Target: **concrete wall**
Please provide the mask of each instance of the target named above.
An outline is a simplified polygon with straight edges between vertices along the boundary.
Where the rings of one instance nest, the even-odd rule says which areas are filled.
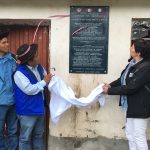
[[[62,78],[67,84],[71,86],[79,97],[88,95],[89,92],[100,83],[104,81],[109,82],[117,78],[124,67],[127,63],[127,59],[129,58],[129,52],[131,36],[131,18],[149,18],[150,16],[149,14],[150,10],[146,7],[150,7],[150,1],[146,0],[142,1],[138,0],[129,1],[119,0],[106,1],[94,0],[90,1],[86,0],[82,1],[80,0],[73,1],[68,5],[64,5],[64,9],[69,13],[69,6],[72,5],[89,5],[93,6],[98,5],[110,6],[109,34],[108,70],[108,74],[106,75],[77,74],[68,74],[69,56],[69,35],[69,20],[67,19],[62,20],[52,21],[52,26],[51,35],[52,39],[51,52],[51,57],[52,59],[51,64],[57,68],[56,74],[62,77]],[[122,128],[125,122],[124,114],[118,106],[118,96],[106,96],[106,104],[104,108],[99,108],[98,104],[95,104],[89,108],[82,109],[74,108],[64,114],[59,123],[56,127],[52,124],[50,125],[51,131],[51,135],[58,136],[73,137],[71,136],[84,137],[95,137],[100,135],[109,138],[125,138],[124,132]],[[58,53],[63,56],[60,61]],[[64,33],[60,35],[61,31]]]
[[[150,1],[148,0],[88,0],[44,0],[40,1],[34,0],[6,0],[4,1],[0,1],[0,19],[42,19],[47,17],[53,15],[69,14],[70,10],[70,6],[110,6],[109,27],[109,39],[108,62],[108,74],[102,75],[104,74],[69,74],[69,18],[61,19],[52,19],[51,22],[50,47],[50,52],[51,66],[57,67],[55,74],[59,75],[68,85],[72,87],[78,97],[87,96],[93,88],[94,89],[99,83],[105,82],[109,82],[117,78],[122,70],[125,66],[129,57],[129,51],[131,36],[131,18],[150,18]],[[118,106],[118,96],[106,96],[106,103],[103,108],[98,105],[98,103],[92,105],[91,107],[83,109],[76,108],[74,107],[64,113],[58,125],[56,126],[50,123],[50,144],[57,140],[62,141],[63,137],[90,138],[97,138],[97,140],[103,139],[104,140],[115,139],[125,139],[124,129],[123,131],[122,127],[124,126],[125,120],[124,114]],[[60,143],[60,147],[53,147],[52,150],[58,149],[63,147]],[[94,144],[99,148],[100,142],[99,141]],[[150,139],[150,130],[148,130],[148,136]],[[118,149],[114,147],[113,146],[113,141],[112,143],[112,149]],[[86,148],[81,146],[82,150]],[[103,146],[105,150],[107,146]],[[72,138],[69,139],[73,142]],[[84,143],[86,141],[80,141]],[[127,147],[126,143],[124,147]],[[70,150],[69,145],[68,148]],[[92,150],[91,148],[88,149]]]

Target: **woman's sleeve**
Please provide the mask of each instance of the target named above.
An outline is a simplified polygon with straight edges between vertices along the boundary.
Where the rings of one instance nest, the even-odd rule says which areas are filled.
[[[136,74],[135,77],[132,78],[129,83],[126,84],[128,85],[125,85],[114,87],[109,88],[108,93],[110,95],[131,95],[139,91],[140,90],[142,90],[140,89],[145,87],[143,86],[149,83],[150,83],[150,68],[148,67],[143,67],[145,68],[141,68]]]
[[[121,79],[119,77],[118,79],[110,83],[111,88],[112,87],[116,87],[121,85]]]

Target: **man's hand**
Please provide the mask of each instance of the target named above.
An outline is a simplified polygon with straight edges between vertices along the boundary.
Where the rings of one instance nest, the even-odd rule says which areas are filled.
[[[54,75],[53,75],[51,73],[47,74],[44,78],[44,81],[48,84],[49,83],[51,79]]]

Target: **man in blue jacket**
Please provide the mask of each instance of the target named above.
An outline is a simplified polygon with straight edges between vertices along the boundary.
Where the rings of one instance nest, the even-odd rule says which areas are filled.
[[[15,91],[16,109],[19,120],[20,126],[20,135],[19,146],[19,150],[43,150],[43,144],[44,122],[44,89],[46,86],[50,81],[52,76],[51,74],[47,74],[44,68],[39,64],[38,55],[38,45],[36,44],[27,45],[29,44],[24,44],[18,48],[17,53],[20,64],[17,68],[16,72],[14,75],[15,87]]]
[[[8,42],[7,37],[9,33],[3,30],[0,30],[0,150],[6,150],[6,144],[8,150],[17,150],[18,143],[17,128],[17,119],[15,107],[14,92],[12,76],[16,68],[16,63],[12,55],[8,50],[9,50],[9,46]],[[4,138],[5,128],[6,126],[8,132],[6,138]]]

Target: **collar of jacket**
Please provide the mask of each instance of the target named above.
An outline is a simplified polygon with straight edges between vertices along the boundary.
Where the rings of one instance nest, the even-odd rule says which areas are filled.
[[[4,56],[0,57],[0,59],[13,59],[12,56],[10,52],[7,52]]]
[[[150,60],[143,60],[145,59],[142,60],[131,67],[132,68],[138,69],[138,70],[144,67],[150,67]]]

